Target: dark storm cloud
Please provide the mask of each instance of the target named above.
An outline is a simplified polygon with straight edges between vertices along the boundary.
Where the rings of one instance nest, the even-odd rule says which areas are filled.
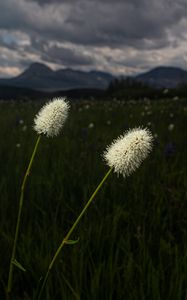
[[[22,60],[38,58],[44,61],[66,66],[101,66],[103,63],[103,68],[107,67],[107,63],[117,67],[120,62],[128,67],[135,62],[140,66],[147,65],[146,60],[147,51],[156,51],[168,49],[180,48],[180,44],[187,39],[185,31],[187,15],[187,0],[181,0],[101,0],[10,0],[0,0],[0,46],[11,50],[17,52],[17,56]],[[117,58],[117,54],[111,55],[107,58],[108,53],[104,51],[106,46],[114,54],[116,49],[124,53],[124,57]],[[130,48],[140,52],[132,58],[129,54]],[[152,62],[147,58],[148,63],[152,67]],[[174,57],[179,57],[178,53],[175,53]],[[3,32],[7,32],[3,36]]]
[[[51,62],[58,64],[62,64],[65,66],[73,65],[74,66],[83,65],[83,66],[87,65],[91,65],[94,62],[92,57],[88,54],[83,51],[81,51],[76,48],[64,47],[63,45],[59,45],[54,43],[52,45],[50,42],[43,40],[45,39],[32,38],[31,42],[31,46],[27,47],[29,51],[34,50],[39,52],[37,53],[41,53],[41,57],[44,61]]]
[[[102,2],[97,0],[61,1],[40,1],[6,0],[0,1],[0,26],[3,28],[17,28],[32,33],[45,36],[46,38],[69,41],[69,42],[88,45],[108,45],[112,47],[123,45],[130,45],[137,47],[147,46],[146,40],[156,40],[157,44],[161,43],[161,47],[163,44],[163,39],[165,39],[165,44],[169,43],[168,36],[168,31],[178,22],[187,15],[187,3],[183,0],[179,1],[146,0],[140,1],[136,0],[128,1],[116,1],[106,0]],[[41,9],[36,2],[51,4]]]
[[[75,66],[82,65],[91,65],[93,62],[93,60],[91,56],[82,54],[80,53],[76,53],[76,51],[71,49],[60,47],[59,47],[55,45],[53,46],[48,48],[48,50],[43,53],[42,56],[43,59],[48,61],[49,62],[60,63],[66,66],[71,66],[71,65]]]

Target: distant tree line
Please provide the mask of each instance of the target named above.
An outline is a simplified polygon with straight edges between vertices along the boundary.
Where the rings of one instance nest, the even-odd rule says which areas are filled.
[[[116,78],[110,82],[110,83],[106,91],[106,95],[109,97],[113,97],[113,98],[129,100],[132,99],[141,99],[146,97],[151,99],[166,98],[179,96],[177,97],[187,97],[187,84],[181,84],[176,87],[177,88],[168,89],[161,87],[163,88],[157,88],[149,85],[130,77],[125,77],[127,78],[120,77],[122,78]]]
[[[187,84],[179,84],[176,88],[168,89],[163,87],[161,88],[157,88],[149,85],[130,77],[122,78],[116,78],[110,82],[106,90],[86,88],[63,91],[50,92],[38,91],[24,88],[5,86],[0,87],[0,100],[22,100],[26,101],[31,100],[36,100],[40,99],[45,100],[54,97],[67,97],[73,100],[83,99],[88,100],[111,100],[115,98],[121,100],[127,101],[132,99],[139,100],[146,98],[152,99],[175,98],[173,97],[186,98],[187,100]]]

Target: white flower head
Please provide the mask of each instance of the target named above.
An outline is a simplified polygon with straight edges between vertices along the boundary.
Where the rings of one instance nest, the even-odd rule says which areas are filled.
[[[90,123],[88,126],[89,130],[90,129],[94,128],[94,123]]]
[[[124,135],[119,136],[116,140],[113,141],[111,145],[107,147],[106,151],[104,153],[104,158],[108,165],[114,169],[117,174],[121,174],[125,177],[129,176],[132,172],[136,170],[147,156],[152,148],[153,137],[149,129],[145,128],[146,129],[140,128],[136,128],[126,131]]]
[[[168,129],[170,131],[172,131],[174,128],[174,124],[169,124]]]
[[[36,116],[34,120],[34,130],[39,134],[43,134],[47,136],[48,137],[52,137],[58,135],[65,122],[68,115],[69,107],[69,103],[62,98],[54,98],[54,99],[44,105],[41,109]]]

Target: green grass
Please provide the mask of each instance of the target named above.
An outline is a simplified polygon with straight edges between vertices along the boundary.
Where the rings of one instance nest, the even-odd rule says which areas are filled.
[[[45,273],[49,263],[58,246],[93,191],[108,169],[103,160],[102,154],[108,144],[129,128],[140,126],[147,126],[158,136],[155,140],[153,151],[136,172],[125,180],[112,174],[92,204],[73,235],[73,239],[80,238],[76,245],[66,245],[51,273],[44,294],[44,300],[54,299],[105,300],[119,299],[140,300],[187,300],[187,294],[187,138],[187,101],[160,100],[156,102],[127,103],[121,102],[78,102],[72,103],[69,117],[60,136],[52,139],[43,137],[40,144],[26,188],[20,234],[18,239],[17,260],[23,265],[27,273],[15,268],[12,299],[16,300],[20,299],[31,300],[36,292],[40,279]],[[1,139],[0,156],[0,270],[0,299],[4,299],[3,288],[6,284],[16,221],[20,188],[21,182],[37,137],[32,128],[34,117],[43,103],[11,103],[1,102],[0,107],[0,135]],[[174,129],[170,132],[168,128],[169,124],[174,124]],[[90,123],[94,124],[94,128],[89,128]],[[173,143],[174,149],[167,144]]]

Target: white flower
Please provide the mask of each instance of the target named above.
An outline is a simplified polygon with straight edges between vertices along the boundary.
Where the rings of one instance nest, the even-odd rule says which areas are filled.
[[[152,148],[153,137],[149,129],[135,128],[128,131],[123,135],[114,140],[112,144],[108,146],[104,154],[104,158],[109,166],[112,167],[117,174],[121,174],[125,177],[131,174],[135,170],[139,167],[142,162],[148,155]]]
[[[158,139],[158,134],[156,132],[154,135],[155,140],[157,137]]]
[[[168,89],[164,89],[163,92],[163,94],[166,94],[170,91]]]
[[[173,97],[173,100],[179,100],[179,98],[180,97],[177,96]]]
[[[87,103],[85,106],[85,109],[89,109],[90,107],[89,103],[88,105]]]
[[[69,107],[69,103],[67,102],[62,98],[54,98],[53,100],[49,102],[44,105],[36,116],[34,120],[34,127],[35,131],[39,134],[44,134],[48,137],[52,137],[58,135],[66,120],[68,113]]]
[[[24,123],[24,120],[20,119],[19,122],[20,126],[21,125]]]
[[[22,131],[26,131],[27,130],[27,126],[25,124],[22,128]]]
[[[174,124],[169,124],[168,129],[170,131],[172,131],[174,128]]]
[[[90,123],[88,126],[89,130],[90,129],[94,128],[94,123]]]

